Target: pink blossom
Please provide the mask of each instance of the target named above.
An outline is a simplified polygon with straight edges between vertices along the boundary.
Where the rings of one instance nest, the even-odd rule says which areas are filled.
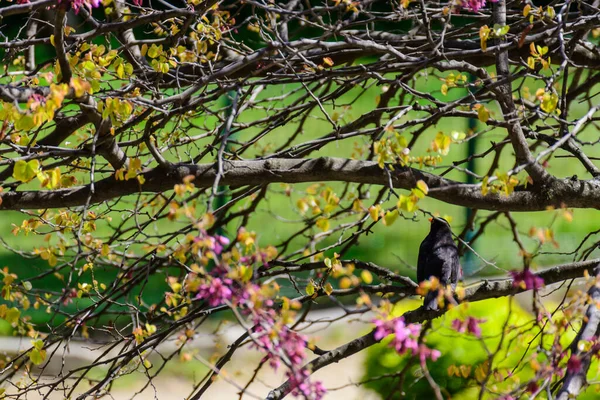
[[[143,0],[133,0],[133,2],[135,5],[139,7],[142,6]]]
[[[486,0],[463,0],[463,5],[469,10],[474,12],[478,12],[481,9],[486,5]],[[499,0],[490,0],[493,2],[497,2]]]
[[[209,306],[214,307],[221,305],[226,301],[231,300],[233,292],[230,288],[232,284],[232,280],[227,278],[223,279],[219,278],[212,278],[209,283],[202,284],[199,288],[197,298],[203,299],[208,301]]]
[[[544,280],[536,274],[532,273],[528,268],[523,271],[509,271],[513,279],[513,287],[521,287],[527,290],[535,290],[539,289],[544,286]]]
[[[84,6],[86,6],[91,9],[92,8],[96,8],[100,6],[101,2],[101,0],[60,0],[58,1],[59,5],[61,3],[70,4],[71,6],[74,10],[76,14],[77,14],[80,8]]]
[[[481,337],[481,327],[478,325],[487,321],[484,319],[479,319],[469,316],[464,321],[459,319],[453,320],[452,324],[452,328],[459,333],[463,333],[467,332],[479,338]]]
[[[582,361],[579,357],[575,355],[571,355],[571,356],[567,363],[567,372],[572,373],[577,373],[581,372],[582,368]]]
[[[425,364],[425,363],[428,358],[435,362],[441,356],[441,352],[439,350],[435,349],[431,349],[426,346],[427,345],[421,344],[419,347],[418,351],[419,357],[421,364]]]
[[[304,368],[297,371],[291,371],[288,375],[292,389],[292,395],[297,396],[302,396],[308,400],[321,400],[324,396],[326,392],[324,385],[320,382],[310,382],[309,377],[309,372]]]
[[[418,355],[423,364],[428,358],[434,361],[440,357],[441,353],[437,350],[428,348],[425,344],[419,345],[418,340],[421,329],[420,324],[412,324],[406,325],[402,316],[391,320],[386,320],[378,319],[372,320],[376,327],[374,337],[376,340],[380,340],[389,335],[394,333],[394,337],[389,345],[395,349],[400,354],[404,354],[410,350],[413,355]]]

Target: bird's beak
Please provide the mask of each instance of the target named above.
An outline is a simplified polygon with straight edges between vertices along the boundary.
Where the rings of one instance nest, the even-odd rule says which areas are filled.
[[[431,222],[433,221],[433,218],[428,218],[428,221]]]

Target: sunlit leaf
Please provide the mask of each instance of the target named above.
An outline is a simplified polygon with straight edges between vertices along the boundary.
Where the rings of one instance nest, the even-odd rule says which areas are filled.
[[[28,182],[32,180],[37,174],[40,169],[40,164],[39,160],[35,159],[29,161],[19,160],[15,163],[13,171],[13,178],[19,181],[24,182]]]

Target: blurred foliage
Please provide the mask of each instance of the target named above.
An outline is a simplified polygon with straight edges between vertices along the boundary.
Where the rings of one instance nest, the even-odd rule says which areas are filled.
[[[521,307],[520,303],[514,298],[502,298],[464,304],[449,311],[442,317],[434,320],[432,326],[425,339],[428,346],[440,350],[443,355],[435,362],[428,362],[427,367],[433,379],[439,386],[445,398],[468,400],[478,398],[482,380],[487,377],[489,354],[495,354],[489,379],[497,388],[499,392],[503,392],[531,379],[534,375],[536,351],[540,342],[539,327],[532,324],[532,315]],[[423,373],[417,359],[408,355],[399,356],[392,348],[387,347],[388,338],[368,351],[364,379],[369,381],[365,386],[378,393],[385,399],[435,399],[434,393]],[[458,318],[463,319],[468,316],[485,319],[481,326],[483,337],[479,338],[468,334],[458,333],[451,328],[452,321]],[[398,303],[393,311],[396,316],[421,305],[421,301],[409,300]],[[563,345],[567,345],[576,337],[573,330],[571,335],[565,335],[559,339]],[[543,340],[546,346],[554,339],[552,335],[545,335]],[[406,368],[403,380],[398,377],[398,373]],[[547,303],[548,310],[553,310],[552,304]],[[487,394],[483,397],[489,399],[494,398]]]

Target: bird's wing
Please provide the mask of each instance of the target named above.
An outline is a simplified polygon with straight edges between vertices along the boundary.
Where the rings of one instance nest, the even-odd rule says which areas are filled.
[[[456,283],[457,279],[458,272],[457,271],[460,266],[459,258],[457,249],[455,245],[447,245],[445,246],[441,246],[435,249],[435,255],[437,259],[442,263],[441,267],[439,279],[442,284]]]
[[[417,279],[418,283],[428,279],[427,272],[428,254],[429,250],[428,247],[427,238],[421,243],[419,251],[417,269]]]
[[[462,279],[462,268],[460,264],[460,260],[458,255],[458,251],[456,251],[455,255],[452,257],[450,261],[451,265],[451,272],[452,270],[450,281],[452,285],[453,288],[455,288],[458,281]]]

